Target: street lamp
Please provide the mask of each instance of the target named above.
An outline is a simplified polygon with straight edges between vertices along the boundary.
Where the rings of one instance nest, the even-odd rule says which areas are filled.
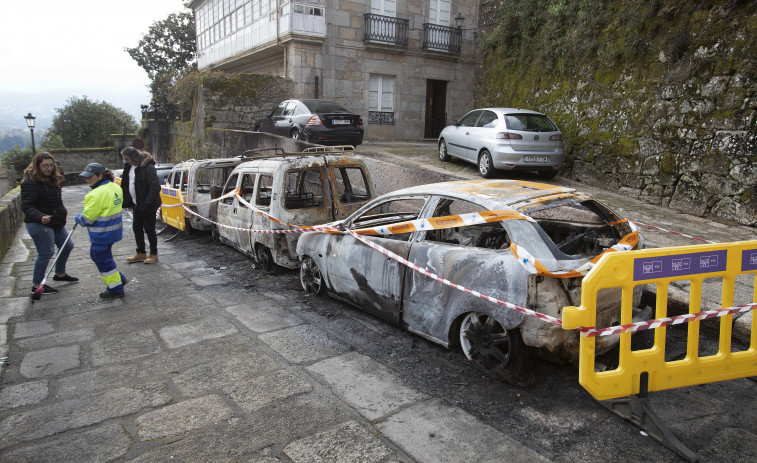
[[[455,18],[455,22],[458,29],[461,32],[470,30],[473,31],[474,43],[477,39],[477,28],[474,27],[465,29],[464,26],[465,18],[459,11],[458,14]]]
[[[33,155],[36,155],[36,149],[34,137],[34,131],[35,121],[36,117],[34,116],[29,112],[25,117],[27,125],[29,128],[31,132],[32,147],[33,151]]]

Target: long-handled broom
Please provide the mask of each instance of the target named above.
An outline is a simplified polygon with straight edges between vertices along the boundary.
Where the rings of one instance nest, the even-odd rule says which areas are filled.
[[[42,281],[39,285],[34,291],[31,296],[32,301],[40,300],[42,294],[44,290],[44,286],[49,275],[54,268],[60,254],[67,244],[79,224],[75,222],[74,226],[64,242],[59,248],[58,252],[52,264],[44,277]]]

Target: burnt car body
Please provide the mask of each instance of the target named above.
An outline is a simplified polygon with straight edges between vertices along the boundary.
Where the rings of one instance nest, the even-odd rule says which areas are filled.
[[[186,222],[188,226],[196,230],[207,231],[213,230],[211,220],[215,215],[215,204],[212,200],[220,197],[223,186],[232,170],[244,160],[242,156],[231,158],[225,158],[202,160],[189,160],[181,162],[173,167],[166,179],[166,186],[181,191],[183,199],[188,203],[194,203],[186,206],[201,217],[186,213]]]
[[[362,143],[364,134],[363,121],[361,116],[353,113],[340,104],[328,100],[312,99],[297,100],[293,99],[282,102],[262,119],[255,122],[254,128],[255,132],[263,132],[324,145],[349,145],[356,146]]]
[[[626,238],[624,249],[643,248],[643,239],[634,226],[597,201],[572,189],[537,183],[509,180],[476,180],[423,185],[396,191],[377,198],[343,221],[332,223],[334,227],[353,230],[384,226],[405,221],[462,215],[484,211],[505,211],[519,215],[520,219],[441,229],[420,229],[408,233],[365,237],[371,241],[405,258],[411,263],[467,288],[559,319],[563,306],[580,305],[581,273],[569,278],[557,277],[561,272],[575,272],[590,265],[590,260]],[[569,361],[578,358],[579,334],[455,289],[415,271],[360,242],[351,235],[308,232],[298,242],[297,253],[302,261],[301,280],[304,288],[314,293],[325,292],[432,341],[448,347],[459,345],[476,366],[490,372],[506,371],[519,363],[530,346],[552,360]],[[609,326],[620,321],[620,289],[604,290],[598,305],[598,326]],[[597,351],[605,352],[617,344],[619,337],[597,339]],[[525,255],[537,260],[547,274],[523,263]],[[640,301],[641,287],[634,291],[635,305]]]
[[[375,191],[369,172],[363,160],[354,154],[354,147],[319,147],[309,148],[301,153],[283,153],[263,155],[239,164],[231,173],[224,187],[223,195],[238,189],[240,197],[248,204],[281,222],[277,222],[249,208],[235,196],[222,199],[217,204],[217,223],[235,228],[215,227],[213,233],[221,241],[252,257],[254,261],[267,269],[275,264],[288,268],[296,268],[300,265],[296,253],[296,243],[301,234],[297,233],[278,234],[258,232],[254,233],[249,230],[290,230],[289,224],[296,226],[313,226],[345,218],[372,199]]]

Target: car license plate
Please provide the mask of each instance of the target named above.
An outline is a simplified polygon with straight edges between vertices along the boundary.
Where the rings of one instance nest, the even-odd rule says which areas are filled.
[[[535,163],[544,164],[549,163],[549,157],[547,156],[524,156],[524,162],[527,163]]]
[[[348,120],[332,120],[332,124],[335,125],[350,125],[352,121]]]

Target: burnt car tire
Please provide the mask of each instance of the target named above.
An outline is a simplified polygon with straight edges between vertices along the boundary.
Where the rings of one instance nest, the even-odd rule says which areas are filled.
[[[464,354],[476,368],[488,374],[494,379],[501,379],[520,386],[530,385],[533,381],[526,370],[526,361],[528,350],[523,341],[518,330],[505,330],[499,322],[491,316],[485,314],[472,312],[466,315],[460,326],[460,345]]]
[[[303,289],[308,292],[317,296],[325,292],[325,284],[320,270],[314,260],[311,257],[307,256],[303,260],[300,269],[300,278]]]
[[[273,258],[270,249],[262,245],[258,245],[255,250],[255,252],[257,263],[261,265],[262,269],[268,271],[273,268]]]
[[[450,159],[450,155],[448,154],[447,147],[445,140],[442,139],[439,143],[439,158],[441,162],[448,162]]]
[[[307,136],[305,135],[297,129],[294,129],[290,134],[290,138],[297,140],[307,141]]]
[[[478,164],[478,168],[480,176],[486,178],[492,178],[494,171],[493,163],[490,152],[487,150],[483,150],[479,156]]]

